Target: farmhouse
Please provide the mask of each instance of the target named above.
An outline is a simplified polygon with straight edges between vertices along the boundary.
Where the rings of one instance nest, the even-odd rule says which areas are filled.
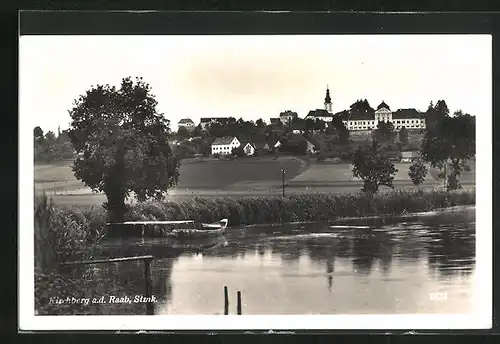
[[[223,138],[216,138],[214,142],[212,143],[211,148],[211,152],[213,156],[213,154],[228,155],[232,153],[232,149],[240,147],[241,144],[239,140],[235,137],[225,137]]]
[[[183,118],[185,119],[181,119],[178,123],[178,127],[180,128],[183,127],[189,130],[193,130],[195,126],[195,123],[189,118]]]

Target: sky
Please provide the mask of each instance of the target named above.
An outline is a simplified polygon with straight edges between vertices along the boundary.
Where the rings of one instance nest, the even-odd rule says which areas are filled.
[[[492,74],[491,35],[318,35],[192,36],[178,35],[171,36],[20,36],[19,67],[19,97],[20,119],[31,121],[32,127],[39,126],[46,132],[67,129],[70,123],[69,112],[75,99],[97,84],[119,85],[123,76],[142,77],[150,85],[158,103],[158,111],[171,121],[171,130],[177,130],[177,122],[183,118],[191,118],[198,125],[200,117],[232,117],[253,120],[277,117],[281,111],[292,110],[304,118],[311,109],[323,108],[326,86],[330,89],[334,112],[346,109],[357,99],[367,99],[373,108],[383,100],[394,110],[401,108],[414,108],[425,111],[431,101],[445,100],[451,112],[460,109],[474,116],[492,116]]]

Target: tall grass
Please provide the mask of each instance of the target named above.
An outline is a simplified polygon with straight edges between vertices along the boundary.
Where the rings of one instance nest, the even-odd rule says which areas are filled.
[[[223,218],[228,218],[231,226],[303,221],[330,221],[344,217],[359,217],[385,215],[396,215],[415,212],[430,211],[451,206],[475,204],[475,188],[474,190],[450,192],[439,190],[399,190],[384,192],[371,196],[362,193],[344,194],[339,195],[323,193],[297,194],[281,197],[277,196],[236,198],[227,197],[215,199],[209,198],[197,198],[187,201],[146,202],[132,205],[126,219],[132,221],[177,220],[195,220],[205,222],[216,222]],[[102,207],[80,208],[76,206],[66,207],[54,207],[46,196],[38,197],[35,203],[35,257],[37,264],[46,266],[58,261],[67,260],[102,238],[106,233],[106,213]]]
[[[101,239],[105,234],[105,211],[100,207],[94,207],[86,209],[80,209],[77,207],[55,207],[45,194],[35,198],[34,217],[35,255],[35,268],[46,270],[56,268],[60,262],[75,258],[85,251],[88,244],[93,243]]]
[[[230,225],[267,224],[272,223],[302,221],[328,221],[343,217],[356,217],[386,215],[397,215],[407,213],[429,211],[459,205],[475,205],[475,190],[451,192],[435,190],[398,190],[370,196],[361,193],[340,195],[321,193],[301,194],[291,195],[285,198],[273,196],[263,197],[234,198],[228,197],[217,199],[196,198],[192,200],[179,202],[149,202],[133,206],[127,220],[133,221],[146,220],[181,220],[192,219],[204,222],[215,222],[222,218],[228,218]]]
[[[127,220],[175,220],[192,219],[204,222],[214,222],[227,217],[231,226],[250,224],[267,224],[283,222],[308,221],[332,221],[339,218],[384,215],[398,215],[406,213],[428,211],[459,205],[475,205],[475,190],[451,192],[433,190],[429,191],[419,190],[413,191],[399,190],[378,194],[372,197],[362,194],[345,194],[339,195],[322,193],[300,194],[283,197],[275,197],[221,198],[217,199],[195,198],[189,201],[175,202],[171,201],[138,203],[130,207]],[[71,275],[58,269],[62,261],[86,258],[82,253],[106,235],[106,213],[102,207],[53,206],[47,197],[44,195],[35,199],[34,215],[35,219],[35,306],[38,314],[65,314],[90,312],[90,310],[71,306],[64,308],[59,305],[50,305],[49,298],[56,296],[63,297],[68,296],[85,295],[96,287],[92,277],[86,276],[88,271],[72,271]],[[99,308],[98,312],[105,311]]]

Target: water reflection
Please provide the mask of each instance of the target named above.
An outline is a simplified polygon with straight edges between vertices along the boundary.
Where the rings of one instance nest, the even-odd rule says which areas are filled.
[[[115,254],[102,249],[99,254],[120,256],[136,254],[151,254],[155,256],[152,273],[154,294],[160,298],[156,313],[179,314],[215,314],[219,312],[223,284],[242,290],[248,301],[247,307],[250,314],[286,314],[367,312],[371,313],[462,311],[466,302],[443,304],[429,303],[428,294],[445,285],[451,288],[472,288],[470,277],[475,265],[475,221],[472,216],[455,215],[450,217],[442,216],[408,219],[403,223],[379,225],[361,229],[332,229],[325,225],[271,227],[257,227],[229,230],[225,238],[215,242],[177,248],[163,244],[128,245],[113,243],[106,247],[115,249]],[[141,264],[120,263],[109,265],[99,270],[100,278],[109,280],[111,276],[122,289],[143,290],[144,272]],[[466,279],[463,285],[456,282],[456,278]],[[342,295],[333,297],[325,295],[322,290],[331,295]]]

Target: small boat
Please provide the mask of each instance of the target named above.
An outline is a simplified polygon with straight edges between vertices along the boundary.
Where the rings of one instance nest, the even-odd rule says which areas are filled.
[[[108,224],[109,229],[108,234],[109,237],[141,237],[152,238],[157,237],[164,238],[191,239],[209,237],[224,235],[228,223],[228,219],[222,219],[217,223],[210,224],[197,222],[193,220],[167,221],[131,221],[119,223]]]

